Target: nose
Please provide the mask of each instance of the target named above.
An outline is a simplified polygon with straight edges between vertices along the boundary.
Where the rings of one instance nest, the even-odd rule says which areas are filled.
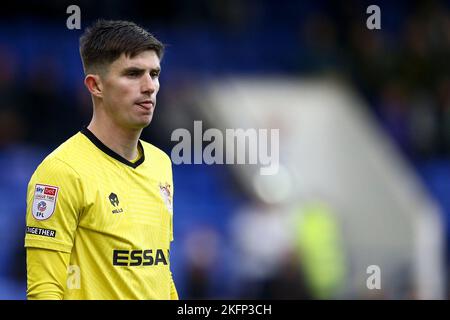
[[[142,84],[141,85],[141,89],[142,93],[148,93],[152,94],[156,89],[156,85],[153,78],[148,74],[146,74],[143,78]]]

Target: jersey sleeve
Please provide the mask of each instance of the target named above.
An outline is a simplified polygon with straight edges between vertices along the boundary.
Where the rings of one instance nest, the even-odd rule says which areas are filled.
[[[59,300],[63,299],[67,277],[67,268],[69,264],[70,254],[65,252],[29,247],[26,252],[27,262],[27,299],[32,300]]]
[[[29,182],[27,196],[26,228],[25,243],[25,247],[31,247],[47,249],[70,253],[73,245],[75,232],[77,227],[80,214],[82,211],[83,196],[81,180],[79,176],[75,170],[63,161],[57,158],[53,158],[44,160],[35,172]]]

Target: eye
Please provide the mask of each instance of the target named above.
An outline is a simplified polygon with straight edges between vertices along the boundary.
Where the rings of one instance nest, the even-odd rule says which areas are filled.
[[[152,78],[158,78],[160,73],[159,71],[152,71],[150,74]]]
[[[139,77],[140,73],[139,75],[139,72],[133,71],[129,72],[126,74],[126,76],[131,78],[135,78]]]

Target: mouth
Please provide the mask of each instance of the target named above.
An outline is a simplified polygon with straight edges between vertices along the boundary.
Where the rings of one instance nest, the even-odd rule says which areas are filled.
[[[145,101],[140,101],[135,104],[148,111],[151,111],[154,106],[154,102],[151,100],[143,100]]]

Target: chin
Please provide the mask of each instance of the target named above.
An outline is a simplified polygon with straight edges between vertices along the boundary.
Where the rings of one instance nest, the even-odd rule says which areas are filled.
[[[140,128],[144,128],[148,126],[149,126],[152,121],[152,116],[151,116],[147,119],[143,120],[138,123],[136,123],[136,127]]]
[[[122,122],[124,126],[134,130],[137,130],[142,129],[148,126],[149,126],[152,121],[153,117],[153,113],[149,113],[151,114],[144,114],[136,115],[123,120],[127,120],[124,122]]]

